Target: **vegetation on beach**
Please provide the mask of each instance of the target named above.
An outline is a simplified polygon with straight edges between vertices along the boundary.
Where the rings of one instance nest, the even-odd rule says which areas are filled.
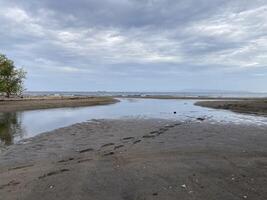
[[[26,77],[26,72],[21,68],[16,68],[13,61],[9,59],[4,55],[0,54],[0,93],[5,95],[8,99],[11,95],[21,95],[24,89],[24,85],[23,84]]]
[[[230,101],[200,101],[196,103],[196,105],[206,107],[218,109],[222,109],[229,110],[240,113],[254,114],[259,115],[267,116],[267,99],[265,98],[261,98],[263,99],[258,99],[242,100],[236,101],[238,100],[232,101],[234,100]]]
[[[116,103],[118,102],[118,100],[111,97],[86,97],[88,96],[81,97],[83,96],[77,97],[55,97],[49,96],[47,97],[25,97],[22,99],[15,98],[13,99],[7,99],[0,101],[0,112],[14,112],[28,110],[33,110],[46,109],[53,108],[74,107],[91,106],[102,105],[106,105]]]

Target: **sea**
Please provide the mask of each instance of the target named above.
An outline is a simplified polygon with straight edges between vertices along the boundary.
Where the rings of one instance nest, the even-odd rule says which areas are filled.
[[[33,96],[97,96],[103,96],[130,97],[134,97],[141,96],[139,97],[150,96],[164,96],[185,97],[200,97],[198,98],[204,97],[225,98],[254,98],[252,97],[259,98],[267,98],[267,93],[242,92],[116,92],[102,91],[80,92],[75,91],[71,92],[59,91],[28,91],[24,93],[24,95]]]

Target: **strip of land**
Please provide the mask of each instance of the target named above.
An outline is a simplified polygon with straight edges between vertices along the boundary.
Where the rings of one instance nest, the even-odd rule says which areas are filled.
[[[202,199],[212,199],[221,200],[232,199],[239,200],[248,199],[267,200],[267,194],[267,164],[266,127],[229,124],[212,124],[207,121],[190,121],[184,122],[160,120],[136,120],[98,120],[73,125],[69,127],[63,128],[26,140],[21,144],[9,146],[4,152],[0,153],[0,198],[7,200],[19,199],[23,200],[78,199],[83,200],[92,199],[97,200],[154,199],[182,200]]]
[[[267,99],[254,99],[256,100],[251,100],[227,101],[223,100],[217,101],[200,101],[196,103],[196,105],[206,107],[218,109],[222,109],[229,110],[236,112],[243,113],[259,115],[267,116]]]
[[[221,97],[203,96],[182,96],[164,95],[128,95],[126,96],[116,96],[114,97],[121,98],[133,98],[150,99],[165,99],[190,100],[219,100],[217,99],[224,100],[260,100],[264,100],[267,98],[257,97]]]
[[[111,97],[53,97],[49,96],[51,97],[34,97],[19,99],[21,98],[9,99],[1,99],[0,102],[0,112],[13,112],[27,110],[45,109],[52,108],[73,107],[91,106],[100,105],[105,105],[114,103],[118,102],[118,100]]]

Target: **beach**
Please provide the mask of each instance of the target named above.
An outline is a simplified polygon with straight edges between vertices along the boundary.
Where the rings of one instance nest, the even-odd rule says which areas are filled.
[[[267,200],[267,0],[214,0],[105,0],[101,1],[85,0],[66,1],[0,0],[0,165],[0,200]]]
[[[266,127],[262,127],[227,124],[229,125],[212,124],[205,122],[192,121],[182,122],[157,119],[143,120],[135,120],[96,120],[91,122],[81,123],[49,132],[24,141],[20,144],[13,145],[0,155],[0,195],[4,200],[15,199],[102,199],[216,199],[220,200],[233,199],[266,199],[267,172],[266,168],[267,164]]]
[[[231,122],[234,118],[221,122],[217,121],[214,111],[200,109],[198,113],[194,114],[200,107],[192,107],[195,101],[178,100],[128,99],[113,105],[114,110],[119,109],[138,113],[142,110],[150,113],[154,108],[148,109],[149,105],[161,105],[156,113],[161,113],[169,107],[185,110],[180,114],[187,115],[192,112],[191,117],[183,118],[171,118],[177,115],[170,112],[165,119],[153,117],[141,117],[110,119],[93,119],[40,134],[20,141],[4,148],[0,155],[0,197],[6,200],[19,199],[23,200],[46,199],[82,199],[104,200],[114,199],[118,200],[145,199],[182,199],[186,200],[197,199],[235,200],[248,199],[263,200],[267,198],[266,186],[267,182],[267,145],[266,124],[257,124],[251,115],[249,123],[239,123],[240,120],[247,120],[243,115],[233,114],[237,120]],[[204,113],[215,116],[214,120],[207,118],[210,116],[196,117]],[[28,103],[26,109],[36,108],[34,103],[32,108]],[[14,104],[20,105],[22,101],[14,101]],[[118,102],[119,100],[108,98],[112,102]],[[232,115],[227,112],[223,117]],[[105,112],[106,107],[99,107]],[[158,117],[164,117],[167,113],[163,114]],[[89,97],[82,99],[88,101]],[[54,102],[60,102],[59,98]]]

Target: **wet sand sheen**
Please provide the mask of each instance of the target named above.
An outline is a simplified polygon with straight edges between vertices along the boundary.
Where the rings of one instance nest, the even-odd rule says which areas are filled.
[[[266,163],[267,165],[266,126],[259,127],[251,125],[219,124],[213,124],[203,121],[188,121],[184,122],[178,121],[144,119],[140,120],[127,119],[123,120],[96,120],[92,122],[81,123],[40,135],[26,141],[24,145],[11,145],[6,152],[0,155],[0,196],[8,200],[17,198],[30,200],[38,198],[47,199],[99,199],[159,199],[216,199],[220,200],[231,199],[266,199],[267,195],[265,186],[267,182]]]

